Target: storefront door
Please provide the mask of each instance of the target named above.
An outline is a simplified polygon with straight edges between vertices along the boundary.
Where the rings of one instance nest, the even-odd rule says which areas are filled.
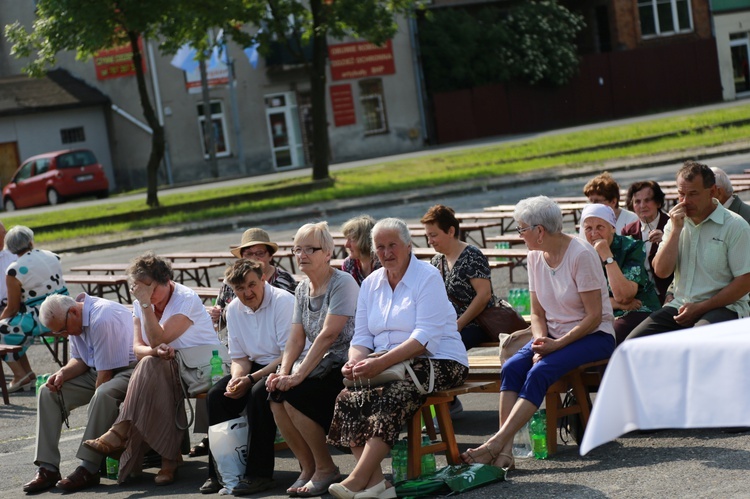
[[[293,92],[265,95],[267,122],[275,169],[280,169],[304,166],[304,157],[302,140],[295,96]]]

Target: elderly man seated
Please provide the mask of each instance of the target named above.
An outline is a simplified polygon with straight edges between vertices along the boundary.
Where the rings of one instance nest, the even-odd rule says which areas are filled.
[[[715,174],[706,165],[687,160],[677,175],[678,203],[669,212],[670,220],[665,227],[663,240],[653,261],[654,274],[663,278],[674,272],[674,299],[652,314],[630,333],[628,339],[750,316],[748,297],[750,290],[750,227],[746,221],[720,204],[716,198]]]
[[[743,202],[738,196],[734,194],[733,187],[727,174],[721,168],[715,167],[710,168],[714,172],[716,179],[716,197],[723,206],[729,210],[739,215],[750,224],[750,206]]]
[[[104,299],[81,294],[75,299],[65,295],[49,295],[40,308],[40,321],[56,335],[68,335],[70,343],[70,361],[51,376],[38,394],[36,451],[34,463],[39,467],[34,479],[23,486],[23,490],[28,493],[40,492],[55,486],[65,492],[74,492],[99,484],[99,471],[103,456],[81,445],[76,456],[82,461],[72,474],[61,480],[59,442],[63,420],[73,409],[88,404],[88,421],[81,441],[98,436],[107,430],[117,417],[120,403],[124,399],[130,377],[137,360],[133,351],[132,314],[123,305]]]
[[[245,478],[231,491],[236,495],[253,494],[273,487],[275,424],[268,400],[264,377],[275,371],[280,361],[289,334],[294,306],[294,296],[284,289],[273,287],[264,280],[263,263],[240,258],[225,272],[225,280],[238,299],[230,302],[226,309],[230,356],[232,360],[231,373],[215,384],[208,393],[208,412],[209,426],[237,418],[245,409],[249,425],[248,447]],[[209,478],[199,490],[204,493],[212,493],[220,490],[213,459],[209,459]]]

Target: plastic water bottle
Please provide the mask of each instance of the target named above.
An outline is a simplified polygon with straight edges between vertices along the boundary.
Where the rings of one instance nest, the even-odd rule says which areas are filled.
[[[508,242],[499,242],[495,244],[495,248],[498,249],[510,249],[510,243]],[[494,260],[502,262],[507,261],[508,261],[508,257],[499,257]]]
[[[47,373],[43,375],[38,375],[36,381],[36,389],[35,393],[38,395],[40,388],[46,384],[51,374]]]
[[[531,432],[531,438],[534,457],[537,459],[545,459],[548,457],[546,433],[546,414],[542,411],[537,411],[532,418],[530,426]]]
[[[524,311],[523,314],[525,315],[529,315],[531,311],[530,306],[530,292],[528,289],[524,288],[521,291],[522,300],[521,300]]]
[[[223,362],[219,354],[218,350],[213,350],[212,357],[210,361],[211,369],[211,375],[212,385],[214,385],[218,382],[224,377]]]
[[[528,458],[533,456],[529,427],[530,423],[528,421],[516,434],[514,437],[513,448],[513,457]]]
[[[421,460],[421,472],[423,475],[428,473],[432,473],[436,471],[436,462],[434,453],[422,455]],[[423,435],[421,445],[422,447],[431,445],[432,443],[428,435]]]
[[[107,457],[106,462],[107,478],[114,480],[117,480],[119,472],[119,460],[115,459],[111,457]]]
[[[407,476],[407,442],[404,440],[398,440],[395,444],[391,451],[392,459],[392,468],[393,482],[396,483],[405,480]]]

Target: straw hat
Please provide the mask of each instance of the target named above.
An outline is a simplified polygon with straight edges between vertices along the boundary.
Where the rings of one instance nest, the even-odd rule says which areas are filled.
[[[272,256],[278,249],[278,245],[270,241],[270,238],[267,232],[259,228],[250,228],[244,232],[239,246],[231,249],[231,253],[237,258],[241,258],[242,249],[259,244],[263,244],[267,246],[270,253]]]

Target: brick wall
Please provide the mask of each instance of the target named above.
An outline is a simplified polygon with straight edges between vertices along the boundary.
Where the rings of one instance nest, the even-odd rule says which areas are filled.
[[[661,36],[641,40],[640,25],[637,4],[637,0],[612,0],[611,7],[611,18],[613,38],[613,50],[628,50],[640,47],[660,45],[691,39],[706,39],[711,37],[711,25],[709,0],[691,0],[691,7],[693,22],[693,31],[689,33],[667,36]]]

